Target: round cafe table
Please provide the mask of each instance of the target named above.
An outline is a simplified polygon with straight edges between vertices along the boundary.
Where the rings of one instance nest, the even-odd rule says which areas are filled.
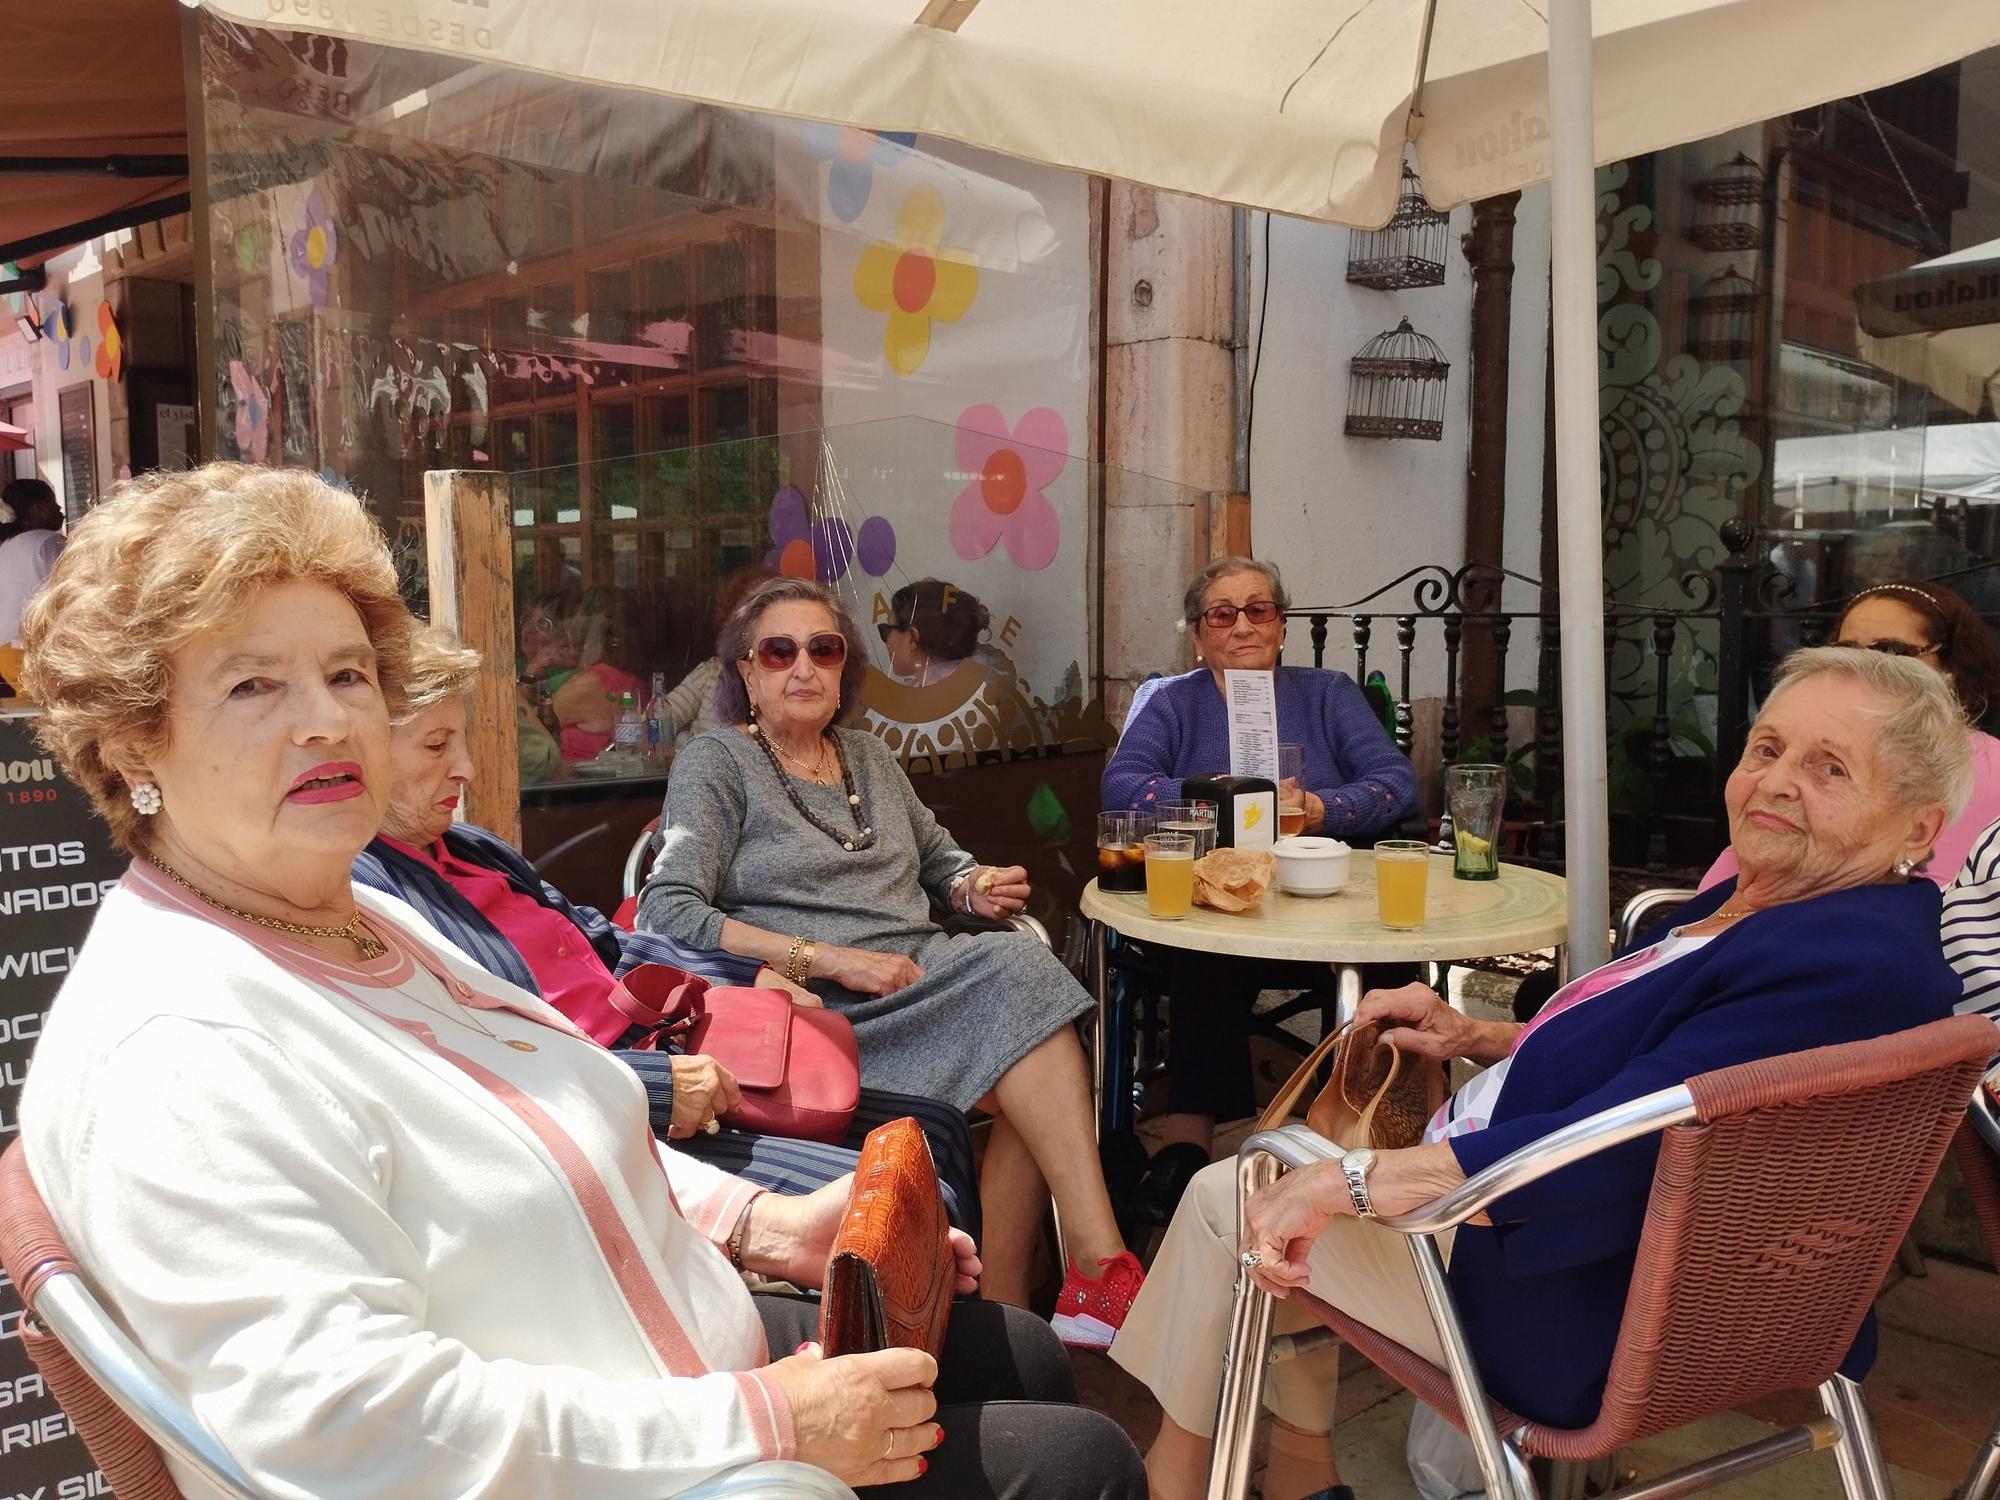
[[[1109,1003],[1108,938],[1111,933],[1172,948],[1243,957],[1326,963],[1334,970],[1341,1022],[1351,1019],[1362,995],[1361,966],[1373,963],[1454,962],[1554,947],[1561,965],[1567,934],[1566,882],[1560,876],[1504,862],[1495,881],[1455,880],[1449,854],[1431,854],[1423,925],[1410,931],[1385,928],[1377,913],[1374,852],[1354,850],[1346,888],[1332,896],[1308,898],[1286,895],[1273,884],[1256,908],[1236,915],[1194,905],[1182,920],[1151,916],[1144,893],[1105,893],[1094,879],[1081,894],[1081,912],[1090,922],[1090,979],[1095,998],[1095,1085],[1101,1131],[1112,1125],[1113,1045],[1119,1058],[1128,1057],[1133,1040],[1129,1024],[1113,1042]]]

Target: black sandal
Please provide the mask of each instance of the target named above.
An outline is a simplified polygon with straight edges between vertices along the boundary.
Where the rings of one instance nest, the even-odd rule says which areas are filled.
[[[1155,1153],[1134,1194],[1135,1205],[1148,1222],[1162,1226],[1169,1223],[1183,1195],[1196,1174],[1211,1163],[1209,1153],[1201,1148],[1185,1142],[1176,1142],[1162,1147]]]

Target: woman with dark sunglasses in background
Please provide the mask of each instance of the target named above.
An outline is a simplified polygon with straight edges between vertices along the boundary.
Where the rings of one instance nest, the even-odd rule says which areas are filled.
[[[1922,872],[1942,887],[1950,884],[1961,871],[1976,840],[2000,815],[2000,740],[1978,728],[1993,709],[2000,708],[2000,646],[1986,624],[1960,596],[1938,583],[1891,581],[1864,588],[1852,597],[1826,643],[1916,659],[1948,678],[1973,727],[1973,795],[1962,814],[1946,826]],[[1726,848],[1700,882],[1702,891],[1737,873],[1733,852]]]
[[[937,1098],[994,1116],[981,1173],[986,1295],[1024,1305],[1046,1184],[1059,1209],[1070,1257],[1055,1325],[1067,1342],[1103,1348],[1121,1323],[1143,1275],[1120,1238],[1098,1160],[1085,1064],[1073,1024],[1093,1003],[1060,962],[1033,936],[1010,931],[948,936],[931,920],[931,903],[997,920],[1024,909],[1029,891],[1024,869],[983,867],[957,845],[919,800],[893,754],[876,736],[842,726],[858,715],[865,660],[860,633],[835,591],[807,580],[781,579],[761,586],[736,609],[719,634],[718,728],[679,749],[662,816],[663,846],[639,902],[639,928],[759,961],[844,1014],[855,1026],[865,1086]]]

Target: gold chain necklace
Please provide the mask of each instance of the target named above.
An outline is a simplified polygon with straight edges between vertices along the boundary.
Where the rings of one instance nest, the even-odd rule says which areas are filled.
[[[825,766],[827,751],[827,741],[822,737],[818,743],[818,754],[814,762],[809,764],[788,752],[777,740],[758,725],[757,733],[782,756],[803,771],[814,784],[830,784],[830,778],[825,777]]]
[[[280,932],[304,937],[345,939],[355,945],[364,961],[381,958],[387,951],[383,943],[365,928],[362,911],[358,908],[347,922],[336,927],[318,927],[265,917],[244,911],[217,900],[200,889],[164,861],[149,853],[147,859],[172,881],[208,905],[239,920]]]
[[[423,1009],[446,1020],[454,1020],[477,1033],[501,1042],[511,1049],[525,1053],[532,1053],[539,1050],[535,1043],[503,1037],[484,1023],[474,1019],[475,1008],[468,1006],[462,1001],[455,1000],[456,1012],[444,1011],[422,999],[406,988],[399,993]]]

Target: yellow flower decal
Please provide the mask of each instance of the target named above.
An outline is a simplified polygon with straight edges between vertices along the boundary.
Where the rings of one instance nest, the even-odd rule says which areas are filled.
[[[894,243],[876,242],[863,251],[854,276],[854,292],[864,308],[888,314],[882,348],[892,370],[907,377],[920,368],[929,353],[932,321],[955,322],[969,309],[977,292],[978,272],[965,251],[943,247],[944,203],[935,189],[918,187],[905,200],[897,216]]]

